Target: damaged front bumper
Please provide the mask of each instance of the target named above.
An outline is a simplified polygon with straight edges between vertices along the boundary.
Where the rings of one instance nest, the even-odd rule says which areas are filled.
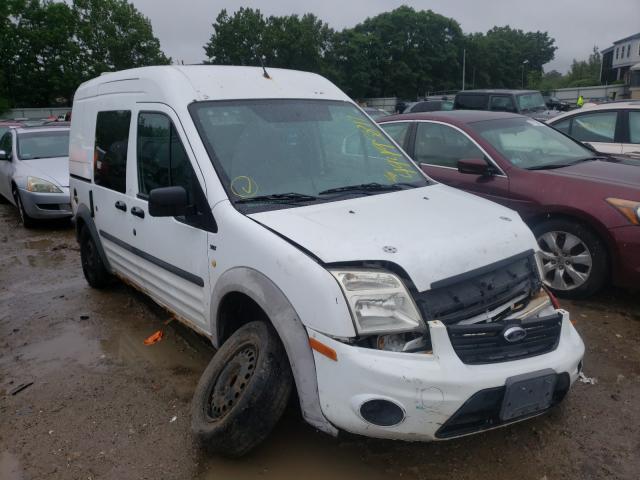
[[[320,402],[325,417],[338,428],[352,433],[379,438],[426,441],[465,435],[522,419],[543,412],[539,411],[502,420],[500,412],[505,394],[505,386],[515,378],[534,372],[547,375],[543,380],[554,382],[549,394],[554,397],[549,406],[559,401],[578,376],[584,351],[584,344],[569,319],[569,314],[563,310],[556,310],[561,317],[561,329],[557,347],[548,353],[521,359],[487,364],[464,364],[452,345],[447,327],[440,321],[428,322],[433,353],[408,353],[385,351],[348,345],[309,329],[309,337],[333,349],[336,358],[332,359],[314,350]],[[476,417],[481,416],[485,421],[472,425],[448,427],[466,414],[464,406],[478,403],[486,405],[469,413]]]

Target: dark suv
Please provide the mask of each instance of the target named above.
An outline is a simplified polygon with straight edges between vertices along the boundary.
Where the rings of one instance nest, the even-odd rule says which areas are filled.
[[[538,120],[543,121],[549,120],[558,113],[549,111],[540,92],[535,90],[488,90],[467,90],[459,92],[455,97],[454,106],[454,110],[485,110],[517,113],[529,116]]]

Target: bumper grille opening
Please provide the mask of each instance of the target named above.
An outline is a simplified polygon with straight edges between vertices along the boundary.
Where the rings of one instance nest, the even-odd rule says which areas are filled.
[[[440,429],[435,433],[436,438],[445,439],[481,431],[521,420],[528,417],[539,415],[541,412],[512,419],[507,422],[500,420],[500,412],[505,393],[505,386],[479,391],[466,401],[462,407],[444,423]],[[557,375],[556,384],[551,404],[551,408],[561,402],[569,390],[570,384],[570,378],[567,372]]]
[[[459,325],[451,325],[447,327],[452,345],[459,358],[466,364],[482,364],[515,360],[543,354],[555,349],[559,341],[562,321],[562,316],[558,314],[521,321],[520,320],[485,324]],[[510,342],[506,339],[504,334],[506,330],[514,326],[522,328],[526,334],[521,340]]]
[[[60,210],[60,205],[58,204],[37,204],[37,206],[39,209],[46,210],[50,210],[55,211]]]

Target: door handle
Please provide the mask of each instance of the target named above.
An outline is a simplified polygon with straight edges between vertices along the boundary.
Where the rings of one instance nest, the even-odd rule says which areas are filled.
[[[115,208],[125,212],[127,211],[127,207],[125,203],[124,202],[119,200],[115,202]]]
[[[131,212],[131,214],[140,218],[144,218],[145,216],[145,211],[138,207],[132,207]]]

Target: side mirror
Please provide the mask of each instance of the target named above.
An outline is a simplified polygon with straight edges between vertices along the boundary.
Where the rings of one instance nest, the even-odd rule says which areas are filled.
[[[472,158],[468,159],[460,159],[457,164],[459,173],[485,176],[489,176],[493,175],[494,171],[493,167],[488,164],[484,159],[480,158]]]
[[[6,151],[2,150],[0,150],[0,160],[9,160],[9,155]]]
[[[188,206],[187,194],[185,189],[180,186],[175,186],[171,187],[165,187],[153,189],[149,194],[148,205],[149,215],[153,217],[166,217],[183,216],[187,214]]]

